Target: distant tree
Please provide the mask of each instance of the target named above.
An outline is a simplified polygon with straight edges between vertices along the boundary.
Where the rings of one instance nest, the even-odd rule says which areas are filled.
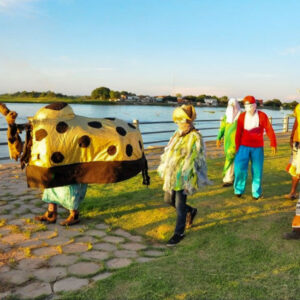
[[[182,94],[181,93],[177,93],[176,96],[178,98],[182,98]]]
[[[274,107],[278,108],[278,107],[282,106],[282,104],[280,100],[278,99],[274,99],[272,100],[268,100],[264,102],[264,106],[270,107]]]
[[[204,94],[197,96],[197,101],[203,103],[204,103],[204,99],[206,98],[206,95]]]
[[[169,102],[167,101],[173,102],[177,102],[177,97],[172,96],[168,95],[168,96],[163,97],[163,102]]]
[[[111,89],[110,94],[110,99],[116,100],[114,99],[119,99],[121,95],[120,92],[116,91],[112,91]]]
[[[290,103],[290,108],[293,109],[300,103],[298,101],[294,101]]]
[[[220,104],[225,106],[226,105],[228,104],[228,97],[227,96],[223,96],[219,98],[219,102]]]
[[[93,99],[108,100],[110,97],[110,89],[106,87],[100,87],[95,89],[94,89],[91,94],[91,96]]]
[[[183,98],[191,102],[196,102],[197,101],[197,97],[192,95],[187,95],[189,96],[186,96]]]

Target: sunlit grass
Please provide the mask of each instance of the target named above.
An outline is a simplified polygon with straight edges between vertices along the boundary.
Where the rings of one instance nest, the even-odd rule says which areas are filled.
[[[265,148],[263,191],[264,198],[254,201],[251,196],[250,173],[245,195],[241,198],[234,197],[232,188],[222,188],[222,176],[223,158],[208,160],[209,177],[214,183],[187,199],[190,204],[198,208],[198,214],[192,228],[186,232],[186,238],[165,256],[151,262],[142,264],[134,264],[126,268],[116,271],[114,275],[98,283],[84,292],[65,294],[62,299],[295,299],[299,297],[299,283],[300,264],[299,260],[300,246],[299,241],[287,241],[282,239],[282,234],[291,230],[291,222],[295,212],[296,201],[283,199],[283,195],[290,191],[291,178],[284,170],[289,161],[290,150],[288,145],[280,146],[277,156],[271,157],[269,147]],[[87,223],[105,222],[114,227],[119,227],[142,235],[151,242],[165,243],[173,233],[176,215],[174,208],[164,204],[163,199],[162,182],[155,172],[151,172],[151,184],[149,188],[142,186],[141,176],[113,185],[93,185],[89,187],[86,199],[81,206],[81,214]]]

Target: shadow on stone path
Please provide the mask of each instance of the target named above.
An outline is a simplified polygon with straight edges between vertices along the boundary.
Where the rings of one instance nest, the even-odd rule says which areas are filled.
[[[47,207],[41,200],[41,191],[27,188],[27,186],[24,173],[17,164],[2,164],[0,168],[0,283],[0,300],[13,295],[26,299],[31,299],[43,295],[50,299],[59,292],[76,290],[112,275],[115,270],[129,265],[135,262],[140,263],[151,261],[156,257],[165,255],[165,247],[159,244],[153,245],[146,244],[142,237],[131,234],[121,229],[112,230],[109,226],[103,223],[81,223],[68,228],[63,227],[57,224],[45,225],[33,221],[34,215],[43,213]]]

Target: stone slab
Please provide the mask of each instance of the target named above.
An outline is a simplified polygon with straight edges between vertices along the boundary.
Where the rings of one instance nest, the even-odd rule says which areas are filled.
[[[92,236],[81,236],[83,237],[79,237],[75,238],[75,242],[86,243],[93,243],[98,242],[98,240]]]
[[[67,273],[67,272],[66,268],[62,267],[54,267],[52,268],[44,268],[34,271],[33,274],[37,279],[44,282],[48,282],[48,283],[56,281],[65,277],[66,277]]]
[[[124,242],[126,240],[122,237],[112,236],[105,236],[103,239],[104,241],[112,243],[117,244]]]
[[[106,272],[101,274],[100,274],[93,277],[92,278],[93,281],[97,281],[105,279],[111,276],[113,273]]]
[[[91,262],[80,262],[75,264],[74,264],[69,267],[68,268],[68,272],[71,274],[78,276],[85,276],[97,273],[100,269],[100,267],[98,264]]]
[[[138,255],[136,251],[126,250],[118,250],[114,252],[114,255],[119,258],[134,258],[138,256]]]
[[[144,249],[148,248],[147,247],[147,246],[142,244],[136,243],[125,243],[127,244],[122,244],[121,247],[128,250],[132,250],[136,251]]]
[[[100,229],[104,230],[108,228],[109,226],[103,223],[98,223],[100,224],[96,224],[95,227],[96,228],[102,230]]]
[[[53,246],[62,246],[67,244],[71,242],[71,240],[70,239],[66,237],[58,236],[59,237],[55,237],[51,239],[49,239],[45,241],[48,245]]]
[[[62,251],[63,249],[63,253],[79,253],[88,251],[88,245],[84,243],[73,243],[63,246]]]
[[[13,233],[11,234],[6,236],[1,239],[0,242],[5,243],[7,243],[11,245],[14,244],[22,242],[26,240],[27,238],[24,234],[20,233]]]
[[[25,258],[27,259],[23,259],[18,263],[17,268],[21,270],[26,271],[31,270],[38,269],[46,265],[47,265],[47,261],[44,260],[46,259],[38,258]]]
[[[103,231],[99,230],[89,230],[84,232],[85,235],[89,235],[97,237],[102,237],[106,235],[107,234]]]
[[[57,232],[53,231],[46,230],[48,231],[40,231],[33,234],[31,236],[32,239],[50,239],[56,236],[57,236]]]
[[[85,253],[84,253],[80,256],[87,259],[100,260],[104,260],[108,258],[109,257],[109,253],[107,252],[102,251],[98,251],[92,250],[94,251],[89,251]]]
[[[55,283],[53,287],[55,294],[56,292],[65,291],[72,291],[77,290],[89,284],[87,279],[81,279],[73,277],[69,277],[67,278],[66,278],[56,282]]]
[[[11,270],[9,271],[4,273],[0,273],[0,282],[6,281],[7,282],[18,285],[22,284],[26,282],[30,279],[32,275],[30,272],[22,270]]]
[[[106,262],[106,264],[109,269],[116,269],[120,268],[125,267],[131,264],[133,262],[130,259],[126,258],[115,258],[110,260]]]
[[[149,251],[145,251],[144,254],[148,256],[159,257],[159,256],[163,256],[164,254],[164,252],[155,250],[147,250]]]
[[[24,287],[20,288],[16,290],[16,294],[20,295],[21,299],[31,299],[35,298],[39,296],[45,295],[49,296],[48,295],[52,294],[52,292],[51,287],[49,283],[34,282]]]
[[[49,259],[48,264],[51,266],[64,266],[73,264],[74,262],[78,260],[78,257],[74,255],[70,255],[60,254],[62,255],[57,255]]]
[[[115,245],[108,243],[100,243],[93,245],[93,249],[101,250],[106,251],[113,251],[117,250],[117,247]]]
[[[136,259],[137,262],[142,263],[148,262],[154,260],[154,258],[152,257],[140,257]]]
[[[43,248],[39,248],[32,251],[33,255],[38,256],[53,256],[59,254],[60,254],[59,248],[58,250],[56,247],[41,247]]]

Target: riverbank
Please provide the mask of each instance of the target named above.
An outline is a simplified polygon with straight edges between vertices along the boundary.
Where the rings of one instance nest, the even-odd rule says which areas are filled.
[[[71,104],[81,104],[104,105],[119,105],[126,106],[126,105],[130,106],[134,105],[145,106],[165,106],[174,107],[180,105],[177,103],[149,102],[129,101],[102,101],[95,99],[94,100],[83,97],[42,97],[37,98],[25,97],[0,96],[0,102],[5,103],[34,103],[41,104],[46,103],[44,104],[55,102],[65,102]],[[191,103],[195,106],[199,107],[220,108],[224,108],[227,106],[225,105],[212,106],[201,103],[201,105],[197,105],[197,103]],[[263,106],[258,109],[277,110],[281,110],[277,107],[271,107]],[[291,108],[284,107],[283,110],[288,110]]]

